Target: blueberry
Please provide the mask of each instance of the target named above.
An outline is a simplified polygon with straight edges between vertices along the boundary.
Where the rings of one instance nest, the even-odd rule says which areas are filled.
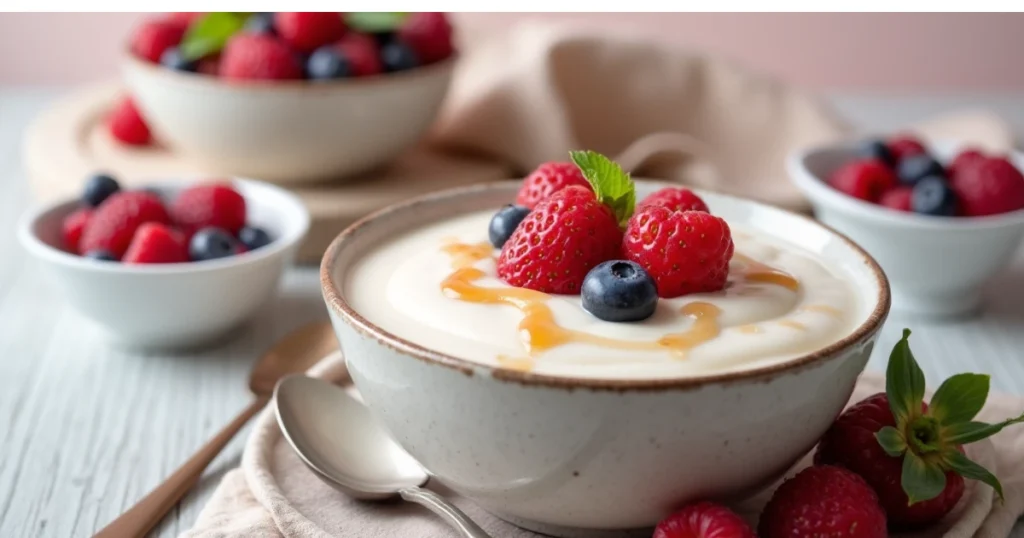
[[[411,69],[416,67],[420,64],[418,58],[414,51],[407,45],[398,41],[393,41],[381,47],[380,55],[382,64],[387,72],[393,72]]]
[[[496,213],[492,218],[489,225],[489,237],[490,241],[495,248],[501,248],[526,216],[530,213],[530,209],[523,206],[508,204]]]
[[[393,41],[395,37],[394,32],[386,31],[381,31],[379,32],[374,32],[369,35],[374,38],[379,48]]]
[[[97,249],[86,252],[83,257],[94,260],[101,261],[117,261],[117,259],[108,251],[100,249]]]
[[[939,176],[930,176],[919,180],[913,188],[911,200],[911,207],[914,212],[934,216],[955,216],[957,207],[957,198],[955,193],[944,178]]]
[[[307,78],[314,80],[327,80],[348,77],[352,73],[348,59],[338,50],[334,46],[327,45],[317,49],[310,55],[305,64]]]
[[[617,322],[645,320],[654,313],[658,299],[656,284],[644,269],[635,262],[621,260],[605,261],[593,268],[585,277],[581,291],[583,308],[599,319]]]
[[[945,171],[941,164],[931,157],[927,155],[913,155],[905,158],[900,161],[897,167],[897,175],[901,183],[909,185],[914,185],[923,178],[931,176],[945,177]]]
[[[172,47],[164,51],[160,58],[160,64],[168,68],[179,71],[190,72],[195,72],[198,62],[186,59],[178,47]]]
[[[245,32],[257,34],[270,35],[275,35],[274,22],[274,13],[270,12],[259,12],[252,15],[247,19],[243,29]]]
[[[87,205],[91,207],[97,207],[111,195],[119,191],[120,187],[117,181],[111,175],[100,173],[92,176],[88,179],[82,196],[82,201]]]
[[[246,226],[239,231],[238,237],[240,242],[250,251],[263,247],[270,243],[271,239],[268,233],[261,228]]]
[[[871,139],[862,143],[858,148],[857,153],[859,157],[878,160],[890,167],[895,166],[895,158],[884,141],[879,139]]]
[[[213,227],[201,228],[190,240],[189,249],[190,258],[194,261],[210,260],[232,256],[236,253],[237,242],[230,233],[222,229]]]

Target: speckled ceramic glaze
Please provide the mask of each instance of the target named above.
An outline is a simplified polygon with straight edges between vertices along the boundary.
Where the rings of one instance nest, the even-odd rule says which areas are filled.
[[[845,404],[889,309],[889,285],[876,263],[852,242],[809,219],[750,201],[702,192],[712,211],[729,220],[785,237],[848,275],[859,298],[853,331],[833,345],[787,362],[746,371],[680,379],[630,380],[549,377],[475,363],[429,350],[394,336],[365,320],[346,300],[342,278],[355,260],[386,239],[429,222],[490,207],[497,208],[513,199],[517,184],[502,183],[442,192],[385,209],[350,227],[327,250],[321,269],[323,293],[351,374],[365,400],[401,444],[439,480],[499,516],[528,528],[561,535],[650,527],[681,504],[700,498],[739,500],[768,485],[811,448]],[[639,197],[661,186],[651,182],[638,182]]]

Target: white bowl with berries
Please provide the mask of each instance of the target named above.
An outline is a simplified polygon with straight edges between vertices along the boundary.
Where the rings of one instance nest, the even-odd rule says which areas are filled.
[[[211,342],[250,318],[275,292],[283,271],[293,260],[297,248],[308,230],[310,218],[302,202],[289,192],[269,184],[245,179],[155,182],[144,189],[122,190],[115,178],[101,172],[89,178],[80,199],[60,201],[31,211],[22,218],[18,233],[22,246],[42,263],[72,307],[101,326],[115,340],[135,347],[186,348]]]
[[[449,85],[455,61],[451,27],[443,13],[216,13],[170,15],[147,21],[136,30],[123,62],[124,77],[132,96],[138,113],[119,111],[124,118],[113,131],[128,144],[147,138],[142,131],[152,129],[156,137],[181,153],[208,166],[211,172],[289,183],[319,180],[344,180],[387,163],[421,139],[439,111]]]
[[[852,238],[880,262],[893,287],[894,309],[941,317],[965,315],[977,311],[981,303],[983,286],[992,276],[1007,265],[1019,247],[1024,230],[1024,156],[1014,151],[1007,155],[989,155],[952,141],[940,141],[928,147],[910,136],[898,136],[888,140],[873,139],[805,150],[791,155],[787,164],[792,180],[811,201],[818,219]]]

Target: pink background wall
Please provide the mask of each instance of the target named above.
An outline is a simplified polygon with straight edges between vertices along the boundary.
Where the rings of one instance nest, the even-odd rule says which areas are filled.
[[[881,90],[1024,90],[1024,75],[1019,56],[1024,49],[1024,14],[698,14],[694,13],[610,14],[458,13],[456,22],[482,30],[498,31],[517,21],[541,19],[569,22],[614,31],[640,31],[662,41],[702,48],[814,89]],[[0,84],[64,84],[104,78],[116,74],[117,51],[140,14],[123,13],[115,14],[0,14]]]

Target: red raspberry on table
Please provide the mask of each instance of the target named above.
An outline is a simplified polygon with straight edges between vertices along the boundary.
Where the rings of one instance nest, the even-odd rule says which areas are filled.
[[[246,201],[231,185],[215,183],[195,186],[186,189],[179,194],[171,204],[169,209],[172,220],[185,234],[187,238],[200,229],[207,227],[217,227],[236,235],[246,222]]]
[[[368,76],[383,73],[383,68],[379,54],[379,48],[375,39],[370,35],[349,32],[335,45],[348,60],[353,76]]]
[[[910,212],[912,209],[911,203],[913,190],[911,187],[896,187],[884,193],[879,200],[879,204],[886,207],[900,211]]]
[[[897,179],[894,173],[880,161],[868,159],[849,161],[833,173],[829,180],[830,185],[841,192],[859,199],[870,202],[878,202],[882,195],[897,184]]]
[[[965,216],[982,216],[1000,214],[1024,208],[1024,177],[1018,169],[1004,157],[985,158],[960,169],[956,175],[951,178],[950,183],[959,200],[961,210]]]
[[[652,538],[756,538],[754,533],[747,523],[735,513],[724,507],[710,502],[701,502],[684,507],[660,522],[656,527]]]
[[[655,204],[640,209],[630,219],[625,232],[623,247],[623,253],[626,258],[641,265],[656,282],[659,297],[670,298],[693,293],[718,291],[724,288],[728,277],[729,263],[733,255],[734,247],[729,226],[724,220],[705,212],[695,211],[676,212]]]
[[[229,40],[221,54],[220,67],[220,75],[226,79],[249,80],[278,80],[299,79],[303,78],[303,70],[295,55],[283,42],[272,36],[247,33],[238,33]]]
[[[511,285],[554,294],[578,294],[584,278],[591,269],[600,263],[618,257],[623,234],[611,209],[597,200],[588,188],[574,186],[563,189],[536,205],[531,213],[522,221],[502,247],[497,265],[498,276]]]
[[[346,28],[341,14],[337,12],[277,12],[274,16],[274,27],[278,35],[294,50],[305,53],[309,53],[319,47],[340,39],[345,32]]]
[[[681,187],[668,187],[659,190],[647,197],[637,205],[637,210],[650,205],[658,205],[674,211],[701,211],[711,213],[703,200],[691,190]]]
[[[107,115],[107,128],[114,138],[124,144],[138,146],[148,145],[153,140],[148,126],[138,110],[132,98],[124,96]]]
[[[93,213],[83,232],[79,246],[79,251],[84,253],[94,250],[106,250],[118,260],[124,255],[137,229],[143,224],[150,222],[165,224],[170,222],[168,214],[161,200],[154,194],[143,191],[120,191],[109,196]]]
[[[184,235],[162,224],[151,222],[143,224],[137,229],[127,250],[122,259],[123,263],[136,264],[180,263],[189,261],[188,250]]]
[[[985,160],[985,155],[979,150],[971,148],[959,152],[947,167],[948,176],[952,178],[957,175],[968,167]]]
[[[179,44],[183,38],[186,26],[176,21],[164,19],[146,21],[136,29],[132,36],[130,46],[133,53],[138,56],[154,63],[159,63],[161,55],[168,49]]]
[[[892,138],[886,143],[895,163],[899,163],[903,158],[914,155],[918,155],[927,153],[925,146],[915,137],[911,135],[901,135]]]
[[[62,223],[62,243],[65,250],[69,252],[79,254],[79,244],[84,230],[92,215],[92,210],[88,208],[83,208],[75,211],[65,217]]]
[[[524,179],[516,198],[516,204],[533,209],[540,202],[546,199],[555,193],[570,186],[578,186],[591,189],[590,185],[580,170],[575,164],[568,162],[548,162],[540,165]]]
[[[452,28],[444,13],[436,12],[416,12],[410,14],[403,22],[397,33],[398,37],[412,48],[420,61],[424,64],[436,62],[445,59],[453,53],[452,34]]]
[[[775,492],[761,514],[758,529],[758,537],[763,538],[793,538],[834,536],[848,538],[887,538],[886,516],[871,488],[861,477],[846,469],[827,465],[819,465],[804,469],[794,477],[784,482]]]

